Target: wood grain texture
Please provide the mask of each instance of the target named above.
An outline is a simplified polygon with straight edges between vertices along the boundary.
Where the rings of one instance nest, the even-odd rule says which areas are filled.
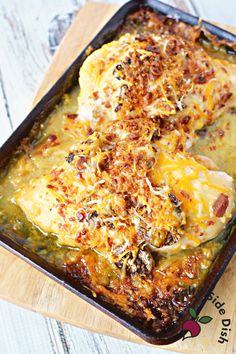
[[[0,251],[0,297],[46,315],[87,329],[132,341],[142,343],[142,341],[112,320],[49,279],[5,250]],[[106,10],[98,5],[89,4],[87,9],[82,9],[67,33],[38,93],[36,101],[49,88],[97,31],[107,20],[115,10],[114,5],[106,5]],[[68,325],[62,325],[57,321],[48,320],[39,321],[40,335],[49,339],[44,344],[42,352],[58,353],[65,352],[74,353],[89,352],[85,348],[89,348],[91,353],[113,353],[109,349],[113,339],[105,339],[97,333],[90,337],[85,330],[81,336],[84,344],[79,348],[78,330]],[[231,334],[231,339],[228,345],[217,345],[217,337],[220,331],[220,319],[214,306],[208,303],[203,312],[214,317],[214,321],[209,325],[208,330],[201,334],[201,338],[178,343],[164,348],[184,352],[208,352],[214,348],[214,353],[231,353],[235,350],[234,345],[235,327]],[[27,112],[27,108],[21,109],[20,104],[27,106],[25,102],[13,104],[13,98],[16,93],[16,88],[10,93],[13,86],[3,76],[2,81],[5,85],[0,90],[0,115],[4,117],[4,122],[6,129],[6,136],[11,130],[11,123],[14,127],[22,120],[23,114],[19,117],[16,106],[18,105],[18,112]],[[231,301],[236,290],[235,274],[233,270],[236,260],[235,257],[215,291],[221,300],[226,303],[226,314],[235,320],[235,303]],[[38,57],[42,56],[42,62],[39,66],[39,72],[35,76],[41,76],[45,68],[45,64],[50,55],[48,47],[45,51],[45,56],[41,53]],[[31,81],[24,82],[27,97],[32,97],[33,91],[34,74]],[[184,10],[194,12],[190,2],[172,1]],[[128,345],[118,341],[121,353],[131,352]],[[87,10],[91,19],[91,5],[95,14],[92,25],[87,18],[86,12]],[[7,59],[3,59],[2,72],[6,73]],[[8,42],[13,43],[14,37],[21,36],[16,32],[12,38],[10,34]],[[139,346],[135,348],[141,352],[147,351],[146,347]],[[34,55],[28,52],[29,58],[26,60],[35,60]],[[22,74],[21,81],[25,74],[29,79],[30,73],[28,68],[26,73]],[[12,353],[16,352],[17,346],[13,342]],[[22,97],[22,91],[19,91],[17,97]],[[15,284],[21,284],[20,288],[16,288]],[[36,333],[32,332],[32,336],[36,336]],[[27,51],[27,44],[24,50]],[[4,46],[8,48],[6,42]],[[46,346],[51,349],[46,350]],[[36,349],[35,353],[40,353]],[[16,73],[14,68],[13,75]],[[3,316],[7,315],[3,312]]]
[[[52,85],[61,75],[65,71],[69,64],[71,64],[78,55],[111,17],[120,5],[110,4],[106,4],[106,11],[104,11],[104,7],[96,3],[90,2],[85,6],[83,7],[63,38],[60,45],[63,50],[59,49],[56,53],[50,65],[38,90],[35,98],[33,102],[34,106],[40,98],[47,92]],[[88,25],[91,19],[92,16],[92,25]],[[70,39],[76,37],[75,41]]]

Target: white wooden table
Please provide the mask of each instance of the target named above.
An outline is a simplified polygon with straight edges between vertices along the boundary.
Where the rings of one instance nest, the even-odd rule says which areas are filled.
[[[87,0],[0,0],[0,145],[4,142],[11,132],[15,129],[28,113],[34,94],[52,57],[52,54],[63,35],[70,20],[73,16]],[[108,354],[161,353],[168,353],[166,351],[126,342],[96,334],[67,325],[17,307],[0,300],[0,354],[59,354],[63,353],[76,354],[88,354],[93,353]],[[191,13],[206,19],[213,20],[232,25],[236,25],[236,0],[161,0],[177,6]],[[127,1],[113,1],[108,1],[124,3]]]

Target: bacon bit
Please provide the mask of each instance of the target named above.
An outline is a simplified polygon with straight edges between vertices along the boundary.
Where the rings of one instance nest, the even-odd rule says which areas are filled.
[[[205,76],[203,75],[205,74],[201,74],[197,76],[195,80],[195,83],[198,84],[203,84],[207,82],[205,81],[207,81]]]
[[[154,45],[148,45],[146,49],[148,51],[152,52],[153,53],[160,54],[160,48]]]
[[[183,149],[183,144],[182,144],[179,142],[177,142],[175,150],[178,151],[179,151],[183,152],[184,148]]]
[[[132,120],[127,122],[127,126],[129,129],[130,130],[138,130],[139,129],[139,125],[136,121]]]
[[[86,237],[87,231],[88,230],[84,229],[82,231],[77,233],[76,236],[76,240],[79,241],[84,240]]]
[[[107,241],[108,244],[111,248],[113,244],[113,243],[112,239],[109,237],[108,236]]]
[[[189,115],[187,115],[183,117],[181,121],[181,123],[185,125],[188,124],[191,118]]]
[[[80,170],[84,168],[85,168],[84,164],[87,160],[88,159],[84,156],[82,156],[78,159],[77,164],[77,168]]]
[[[58,145],[61,143],[58,140],[57,136],[54,134],[52,134],[48,136],[47,139],[46,143],[42,146],[42,150],[45,150],[51,147],[53,147]]]
[[[101,171],[108,171],[109,167],[109,161],[110,163],[109,158],[108,156],[105,156],[103,160],[99,162],[99,167]]]
[[[55,142],[57,140],[57,136],[54,134],[52,134],[48,136],[48,141],[51,142]]]
[[[151,65],[149,71],[150,69],[150,75],[149,75],[151,80],[155,80],[161,76],[163,70],[162,69],[161,65],[157,66],[158,65]]]
[[[130,194],[128,193],[124,196],[125,204],[126,209],[129,209],[135,206],[134,202],[133,202]]]
[[[56,178],[57,178],[61,175],[60,174],[64,172],[64,170],[62,167],[61,169],[57,170],[59,169],[54,169],[51,171],[51,175]]]
[[[106,135],[106,140],[110,141],[115,140],[113,139],[117,136],[113,133],[110,133]]]
[[[190,201],[192,201],[192,200],[189,194],[183,190],[181,190],[180,193],[184,198]]]
[[[221,102],[225,103],[227,101],[232,97],[233,93],[231,92],[227,92],[229,93],[225,93],[221,98]]]
[[[153,99],[153,93],[152,92],[148,92],[147,95],[147,103],[150,104],[152,103]]]
[[[215,145],[211,145],[210,147],[209,145],[209,150],[211,151],[215,151],[216,150],[216,146]]]
[[[66,193],[68,188],[66,187],[68,186],[62,186],[62,190],[65,194]]]
[[[93,92],[93,97],[96,101],[99,97],[99,94],[97,90],[96,92]]]
[[[160,124],[161,131],[161,135],[164,135],[166,132],[175,130],[176,129],[174,121],[173,123],[172,123],[165,120],[161,119]]]
[[[175,39],[174,39],[170,41],[169,41],[166,47],[166,52],[169,56],[173,56],[177,55],[182,47],[183,47],[181,43]]]
[[[90,127],[89,129],[88,127],[87,135],[89,136],[93,134],[94,132],[94,130]]]
[[[212,78],[213,78],[215,73],[214,74],[214,69],[209,70],[211,71],[206,72],[202,72],[196,75],[195,80],[194,78],[194,83],[197,84],[204,84]]]
[[[74,217],[69,217],[69,221],[74,222],[76,221],[76,218]]]
[[[138,132],[134,132],[130,134],[129,133],[129,138],[131,141],[134,140],[138,140],[139,138],[139,133]]]
[[[47,188],[57,190],[59,189],[57,187],[50,184],[49,185],[48,183]]]
[[[223,217],[227,208],[229,204],[229,199],[228,195],[221,193],[214,203],[213,204],[212,208],[213,208],[214,215],[217,217]]]
[[[59,205],[58,209],[58,213],[61,217],[65,218],[65,212],[64,207],[65,209],[65,204],[63,203]]]
[[[105,108],[109,109],[110,108],[112,107],[110,102],[105,102],[105,105],[104,103]]]
[[[100,229],[101,227],[101,222],[100,221],[96,221],[95,223],[95,227],[96,229]]]
[[[83,179],[83,176],[81,172],[80,171],[77,175],[78,180],[79,179]]]
[[[71,200],[68,199],[65,202],[66,205],[74,204],[74,202]],[[68,195],[67,195],[68,196]],[[69,198],[69,197],[68,198]]]
[[[208,220],[206,224],[208,225],[206,226],[211,226],[215,224],[216,223],[212,220]]]
[[[79,116],[77,114],[73,113],[67,113],[66,116],[68,119],[74,120]]]
[[[79,222],[83,222],[84,221],[86,217],[86,213],[82,211],[80,212],[79,212],[76,214],[77,218],[77,219]]]

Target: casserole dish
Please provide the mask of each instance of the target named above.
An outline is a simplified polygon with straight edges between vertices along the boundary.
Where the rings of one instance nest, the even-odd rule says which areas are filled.
[[[35,122],[35,117],[39,117],[43,120],[58,101],[63,93],[69,89],[71,82],[73,85],[73,77],[76,83],[78,75],[78,70],[82,62],[83,61],[76,60],[65,76],[61,79],[59,81],[41,103],[42,111],[40,108],[40,104],[35,108],[26,122],[24,127],[19,127],[17,137],[18,141],[14,140],[14,146],[24,137],[26,137],[29,130]],[[76,292],[80,289],[82,297],[84,295],[91,297],[92,299],[91,293],[81,286],[78,281],[70,277],[63,272],[60,272],[58,268],[53,267],[49,262],[42,261],[42,258],[35,255],[24,248],[19,246],[21,240],[10,233],[4,233],[2,240],[10,246],[14,246],[15,250],[19,251],[21,249],[20,253],[24,254],[32,260],[41,265],[45,269],[55,275],[60,279],[64,281],[67,287],[73,288]],[[167,343],[174,340],[180,336],[181,327],[179,323],[178,331],[176,328],[172,330],[168,329],[165,334],[160,332],[158,334],[142,326],[139,321],[132,319],[132,320],[122,312],[121,312],[114,308],[114,313],[118,314],[121,321],[125,319],[130,322],[135,323],[136,329],[136,334],[140,329],[140,334],[150,341],[158,343]],[[122,10],[127,12],[137,10],[137,6],[140,6],[140,2],[133,2],[126,5],[127,6],[120,11],[115,19],[117,20],[122,19],[118,17],[122,15]],[[104,305],[106,309],[113,311],[113,307],[105,302],[99,297],[94,300],[95,303]],[[91,47],[99,47],[103,42],[101,39],[105,40],[101,36],[108,33],[103,30],[100,35],[100,42],[93,43]],[[227,242],[227,246],[222,249],[227,250],[233,252],[233,248],[230,246],[232,238],[232,235],[229,242]],[[2,151],[6,150],[6,146],[9,154],[10,147],[9,143],[5,144]],[[224,231],[228,233],[233,224],[233,220]],[[117,29],[113,21],[110,26],[114,33]],[[206,299],[206,288],[203,293]],[[217,260],[219,260],[223,253],[221,253]],[[161,9],[160,9],[163,13],[162,5],[160,5]],[[168,6],[165,11],[170,10]],[[107,37],[106,41],[112,38]],[[34,111],[36,115],[31,115]],[[206,282],[210,285],[210,280]],[[213,266],[212,270],[217,269]],[[214,276],[212,282],[216,279]],[[197,297],[201,296],[199,292]],[[14,244],[18,241],[18,245]],[[109,34],[112,36],[111,31]],[[11,136],[10,141],[13,139]]]

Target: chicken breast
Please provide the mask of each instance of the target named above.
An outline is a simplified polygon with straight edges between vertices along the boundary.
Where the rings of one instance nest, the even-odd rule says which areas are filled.
[[[94,130],[112,120],[123,119],[128,117],[153,118],[157,117],[183,123],[186,134],[193,134],[196,129],[200,129],[205,125],[213,122],[232,102],[235,97],[234,81],[236,76],[236,66],[222,59],[216,59],[208,55],[206,51],[191,40],[169,33],[161,34],[146,33],[142,35],[134,34],[126,34],[94,51],[85,61],[80,71],[79,79],[81,90],[78,100],[79,106],[79,116],[82,121],[89,122]]]

